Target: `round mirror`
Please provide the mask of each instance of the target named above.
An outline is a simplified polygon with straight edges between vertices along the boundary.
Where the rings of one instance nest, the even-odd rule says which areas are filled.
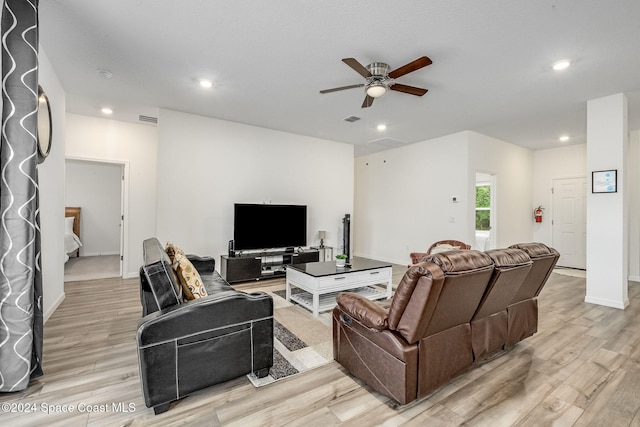
[[[37,126],[38,163],[42,163],[48,155],[51,149],[52,133],[52,126],[51,113],[49,101],[44,91],[41,86],[38,86],[38,103]]]

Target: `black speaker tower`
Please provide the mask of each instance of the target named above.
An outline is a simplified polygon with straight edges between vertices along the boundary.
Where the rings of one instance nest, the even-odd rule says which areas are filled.
[[[345,266],[350,268],[350,214],[345,214],[343,221],[343,253],[347,256]]]

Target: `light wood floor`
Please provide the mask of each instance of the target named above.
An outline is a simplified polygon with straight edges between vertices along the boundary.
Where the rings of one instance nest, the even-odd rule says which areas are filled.
[[[257,389],[244,377],[203,390],[178,402],[167,413],[157,416],[144,405],[140,389],[134,332],[141,313],[137,280],[109,279],[69,283],[65,287],[66,299],[45,325],[44,361],[45,376],[35,381],[24,392],[0,394],[0,404],[15,404],[9,409],[21,409],[23,413],[0,412],[0,424],[15,426],[73,426],[96,425],[120,426],[173,425],[277,426],[396,425],[419,426],[425,425],[522,426],[538,425],[579,426],[640,426],[640,285],[632,284],[629,289],[630,307],[624,311],[583,303],[585,279],[554,274],[541,294],[539,332],[494,361],[466,373],[428,398],[403,407],[396,407],[384,397],[372,392],[350,376],[334,362],[306,373]],[[65,407],[53,405],[66,405],[75,412],[46,413],[45,409],[63,411]]]

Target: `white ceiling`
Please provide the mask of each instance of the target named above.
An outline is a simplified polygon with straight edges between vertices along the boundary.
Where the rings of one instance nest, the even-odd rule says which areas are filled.
[[[395,2],[376,0],[90,0],[46,0],[40,2],[40,42],[53,65],[67,93],[67,111],[98,116],[103,105],[114,108],[113,119],[138,122],[138,115],[157,116],[159,107],[356,145],[356,156],[395,146],[394,140],[412,143],[465,130],[471,130],[533,149],[557,147],[560,134],[572,137],[567,144],[586,142],[586,101],[624,91],[629,100],[629,129],[640,129],[640,0],[406,0]],[[397,82],[430,89],[425,96],[419,97],[392,91],[375,101],[371,108],[361,109],[364,93],[362,88],[319,95],[319,90],[364,82],[363,78],[340,60],[352,56],[362,63],[387,62],[392,70],[425,54],[434,64],[399,78]],[[553,72],[551,63],[568,57],[573,65],[563,72]],[[213,79],[215,87],[204,91],[196,83],[198,78]],[[105,80],[96,71],[109,70],[114,76]],[[351,114],[362,118],[352,124],[343,120]],[[377,123],[386,123],[387,131],[376,131]],[[386,144],[370,143],[384,137]]]

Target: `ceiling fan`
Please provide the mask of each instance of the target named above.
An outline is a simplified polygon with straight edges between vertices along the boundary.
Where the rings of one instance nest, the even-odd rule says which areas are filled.
[[[385,94],[388,89],[418,96],[423,96],[428,90],[396,83],[395,79],[411,72],[432,64],[432,62],[426,55],[413,61],[390,72],[388,63],[375,62],[370,64],[365,67],[354,58],[345,58],[341,60],[361,75],[366,79],[366,83],[357,84],[329,89],[319,91],[321,94],[361,87],[365,87],[366,96],[362,105],[362,108],[370,107],[375,99]]]

